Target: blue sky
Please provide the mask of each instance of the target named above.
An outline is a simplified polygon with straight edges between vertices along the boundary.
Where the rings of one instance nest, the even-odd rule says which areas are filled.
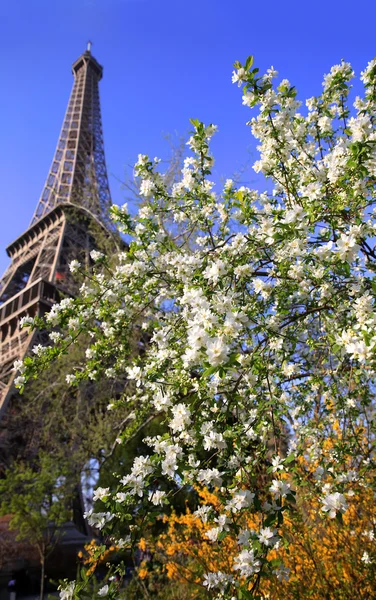
[[[241,104],[241,93],[231,82],[232,63],[236,60],[242,61],[250,54],[255,55],[255,64],[263,70],[272,65],[296,86],[302,99],[320,92],[323,73],[342,58],[350,61],[358,74],[375,54],[374,35],[376,4],[371,0],[346,1],[334,0],[269,0],[263,3],[250,0],[32,0],[3,0],[0,4],[0,42],[1,76],[0,117],[0,272],[9,264],[4,247],[27,228],[40,195],[52,158],[72,85],[71,64],[84,51],[88,38],[93,41],[93,55],[105,67],[100,89],[107,163],[113,200],[119,203],[124,201],[125,193],[121,185],[127,165],[133,164],[140,152],[168,158],[169,148],[163,137],[167,134],[185,135],[189,129],[189,117],[218,124],[219,132],[214,139],[213,148],[216,159],[214,177],[219,180],[242,170],[242,182],[252,185],[257,180],[249,165],[256,155],[250,131],[245,125],[252,113]]]

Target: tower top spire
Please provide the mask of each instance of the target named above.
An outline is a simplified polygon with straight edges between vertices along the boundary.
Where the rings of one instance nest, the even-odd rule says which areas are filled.
[[[75,62],[72,67],[74,78],[73,87],[54,158],[39,202],[31,223],[33,225],[60,204],[73,204],[87,210],[100,221],[108,226],[110,222],[108,212],[111,202],[105,162],[100,107],[98,83],[102,77],[103,69],[91,54],[92,41],[88,40],[87,49]]]

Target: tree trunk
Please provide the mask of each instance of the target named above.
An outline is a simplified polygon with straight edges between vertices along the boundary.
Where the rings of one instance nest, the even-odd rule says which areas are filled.
[[[45,558],[44,554],[41,558],[41,572],[40,591],[40,600],[43,600],[44,598],[44,587],[45,567]]]

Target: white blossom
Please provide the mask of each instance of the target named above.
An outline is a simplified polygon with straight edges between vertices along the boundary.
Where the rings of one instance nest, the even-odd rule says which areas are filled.
[[[76,273],[80,268],[81,267],[81,263],[76,259],[75,259],[71,261],[69,265],[69,269],[72,274]]]
[[[94,502],[99,499],[99,500],[103,500],[105,498],[109,496],[109,488],[105,488],[99,487],[94,490],[93,500]]]
[[[205,532],[205,536],[211,541],[213,542],[217,541],[218,537],[218,536],[221,532],[221,528],[219,527],[215,527]]]
[[[321,499],[322,504],[321,511],[328,512],[330,518],[335,518],[337,513],[344,513],[347,509],[347,503],[344,495],[338,492],[333,492],[335,493],[328,494]]]
[[[281,496],[282,498],[286,497],[289,492],[290,494],[290,484],[280,480],[273,480],[269,490],[274,496],[276,498],[280,497]]]
[[[217,366],[223,364],[228,358],[229,348],[226,344],[222,338],[212,338],[208,340],[206,349],[209,363],[213,366]]]
[[[104,257],[104,254],[101,252],[97,250],[93,249],[90,253],[90,255],[94,262],[96,262],[100,260]]]
[[[166,496],[166,492],[161,490],[156,490],[152,491],[153,490],[149,491],[149,500],[155,505],[163,505],[163,501]]]
[[[261,562],[256,558],[253,550],[245,550],[240,551],[240,554],[235,557],[233,570],[239,570],[241,577],[251,577],[255,573],[259,573],[261,566]]]
[[[59,594],[59,596],[60,600],[72,600],[76,585],[76,581],[66,582],[62,584],[58,587],[58,590],[61,590]]]

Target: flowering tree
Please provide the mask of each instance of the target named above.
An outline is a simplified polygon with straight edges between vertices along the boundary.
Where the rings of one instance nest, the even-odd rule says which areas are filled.
[[[259,144],[260,157],[253,167],[272,182],[272,191],[263,193],[226,181],[222,194],[215,191],[210,175],[213,162],[208,143],[216,128],[192,120],[194,130],[188,143],[193,155],[185,160],[181,181],[169,188],[155,160],[141,154],[135,168],[144,202],[136,218],[131,218],[125,207],[113,207],[112,214],[121,232],[131,237],[129,251],[119,254],[119,265],[104,275],[105,255],[95,252],[98,272],[86,280],[79,299],[65,299],[46,316],[47,324],[60,328],[53,348],[36,348],[36,360],[26,359],[18,381],[19,386],[62,351],[83,331],[92,337],[85,366],[67,376],[72,386],[84,379],[114,378],[125,373],[135,384],[130,403],[138,407],[137,420],[164,415],[170,432],[146,439],[151,454],[137,456],[129,474],[121,478],[116,489],[98,488],[95,493],[103,508],[87,515],[90,524],[111,532],[115,523],[129,522],[129,536],[115,543],[135,548],[145,524],[169,502],[169,495],[159,483],[167,478],[186,487],[198,483],[217,493],[218,508],[202,505],[195,516],[210,525],[205,535],[211,544],[237,537],[237,551],[225,570],[204,572],[201,582],[210,598],[260,598],[262,580],[288,576],[283,560],[290,537],[284,536],[283,522],[298,523],[297,499],[309,488],[317,524],[342,518],[360,490],[374,486],[374,389],[376,373],[375,255],[375,159],[376,59],[363,71],[364,96],[355,99],[353,112],[348,101],[353,69],[344,61],[325,76],[322,94],[308,100],[302,109],[295,90],[286,79],[274,87],[275,69],[260,77],[251,56],[243,66],[236,62],[232,81],[243,87],[243,105],[260,110],[249,123]],[[140,329],[148,333],[152,342],[135,358],[128,343]],[[64,598],[83,597],[82,585],[71,585]],[[115,584],[109,583],[98,594],[115,598]],[[73,261],[71,271],[81,270],[79,262]],[[250,516],[255,527],[243,527]],[[25,325],[39,325],[26,319]]]
[[[21,542],[18,548],[13,545],[13,553],[18,559],[20,550],[26,550],[26,554],[32,559],[38,558],[40,565],[40,600],[44,599],[45,571],[46,561],[58,544],[64,534],[62,527],[72,517],[72,503],[76,493],[75,481],[72,485],[67,458],[64,464],[56,462],[53,456],[42,453],[30,464],[20,462],[12,465],[11,469],[4,472],[0,482],[0,515],[9,517],[8,527],[10,531],[15,531],[15,542]],[[1,541],[6,539],[6,531]]]

